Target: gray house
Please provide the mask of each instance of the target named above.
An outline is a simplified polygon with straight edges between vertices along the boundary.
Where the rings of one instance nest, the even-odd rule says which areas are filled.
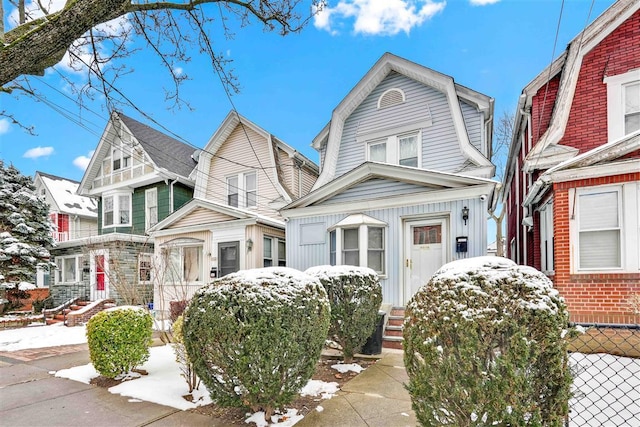
[[[280,212],[286,220],[288,266],[302,270],[312,266],[327,264],[368,266],[379,273],[383,289],[383,304],[402,307],[441,265],[454,260],[487,254],[487,215],[493,201],[496,182],[492,180],[496,168],[490,163],[492,138],[493,99],[456,83],[451,77],[387,53],[373,67],[334,110],[330,121],[313,140],[313,146],[320,154],[320,176],[311,192],[284,207]]]

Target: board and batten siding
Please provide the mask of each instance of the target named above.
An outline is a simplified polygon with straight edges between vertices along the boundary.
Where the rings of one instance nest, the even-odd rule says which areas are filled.
[[[447,218],[449,233],[446,262],[464,258],[486,255],[487,227],[486,213],[487,209],[486,201],[475,198],[446,202],[366,211],[360,212],[387,223],[385,239],[386,275],[380,279],[383,290],[383,302],[398,305],[403,305],[402,299],[404,248],[404,221],[409,220]],[[348,216],[347,214],[332,214],[303,218],[291,218],[287,223],[287,266],[303,271],[312,266],[329,264],[329,235],[327,229]],[[318,227],[324,227],[325,233],[314,243],[302,244],[301,227],[314,227],[314,223]],[[468,253],[455,253],[456,236],[468,236]],[[461,216],[461,211],[464,206],[469,208],[469,218],[465,226]]]
[[[340,176],[358,166],[366,160],[366,142],[356,142],[357,136],[379,129],[392,128],[431,118],[431,126],[420,128],[422,140],[422,168],[450,172],[454,172],[460,169],[466,160],[461,152],[448,102],[444,93],[395,72],[391,72],[354,111],[345,121],[336,168],[336,176]],[[396,87],[404,91],[406,98],[405,103],[377,110],[377,101],[385,91]]]
[[[206,187],[206,199],[215,201],[227,205],[227,194],[226,181],[227,177],[256,170],[257,174],[257,209],[250,208],[263,215],[276,219],[281,220],[279,213],[268,206],[270,202],[279,198],[280,194],[274,186],[276,182],[273,172],[272,156],[270,152],[271,148],[265,138],[247,126],[238,125],[224,142],[211,160]]]
[[[486,158],[487,154],[484,149],[482,141],[483,125],[483,114],[474,107],[463,101],[460,101],[461,108],[465,125],[469,139],[472,145],[482,153]]]

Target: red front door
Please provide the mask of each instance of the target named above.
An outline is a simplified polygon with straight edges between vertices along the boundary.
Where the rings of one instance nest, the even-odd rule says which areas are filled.
[[[96,291],[105,291],[105,282],[104,259],[104,255],[95,255],[95,262],[96,268],[95,272],[96,276]]]

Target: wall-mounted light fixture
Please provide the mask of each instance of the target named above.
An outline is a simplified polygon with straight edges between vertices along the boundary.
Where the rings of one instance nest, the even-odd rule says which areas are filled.
[[[253,241],[250,237],[246,242],[247,251],[251,251],[253,247]]]
[[[462,209],[462,218],[464,221],[465,226],[469,217],[469,208],[466,206],[465,205]]]

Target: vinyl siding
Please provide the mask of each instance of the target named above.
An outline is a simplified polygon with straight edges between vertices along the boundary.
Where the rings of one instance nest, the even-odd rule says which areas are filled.
[[[182,283],[174,285],[172,284],[163,284],[161,279],[156,277],[154,289],[154,309],[158,311],[158,317],[161,319],[168,317],[170,306],[170,301],[190,299],[201,286],[210,282],[209,273],[212,263],[210,253],[212,253],[212,240],[210,231],[202,231],[200,232],[181,233],[168,236],[160,236],[155,238],[155,255],[154,268],[160,275],[164,275],[162,264],[163,248],[166,248],[166,243],[174,239],[181,238],[191,238],[203,241],[203,253],[202,257],[203,263],[203,282],[199,282],[190,284]]]
[[[403,221],[408,218],[419,219],[423,215],[449,218],[449,232],[447,244],[448,261],[464,258],[485,255],[487,236],[486,203],[477,198],[449,202],[426,204],[387,209],[364,211],[362,213],[387,223],[386,234],[386,267],[387,275],[380,280],[383,290],[383,302],[398,305],[403,304],[401,289],[403,281],[404,237]],[[346,217],[346,214],[331,214],[304,218],[291,218],[287,223],[287,266],[303,271],[312,266],[329,264],[329,248],[328,231],[325,235],[324,243],[301,245],[300,225],[319,223],[324,224],[325,230]],[[455,236],[469,236],[468,253],[460,254],[455,252]],[[466,205],[470,211],[470,216],[466,226],[461,218],[461,208]]]
[[[422,129],[422,168],[452,172],[460,169],[465,159],[461,153],[448,103],[445,94],[392,71],[354,111],[345,121],[336,170],[336,176],[340,176],[361,164],[366,158],[366,142],[357,142],[355,137],[382,128],[391,128],[418,121],[432,119],[432,125]],[[406,100],[403,104],[377,110],[377,100],[387,89],[398,88],[405,92]]]
[[[173,203],[173,211],[177,210],[188,202],[193,198],[193,189],[179,183],[174,184],[173,193],[174,198]],[[163,220],[164,218],[167,216],[163,216]]]
[[[185,227],[218,222],[228,221],[236,219],[227,215],[204,208],[198,208],[193,211],[174,223],[165,229],[177,229],[181,227]]]
[[[227,205],[226,177],[255,170],[257,174],[257,202],[258,206],[255,210],[259,213],[277,219],[281,219],[276,210],[269,208],[268,204],[281,197],[274,185],[277,181],[273,172],[270,150],[266,139],[248,127],[243,127],[239,124],[222,145],[211,160],[206,189],[206,198]],[[236,162],[232,162],[224,159],[230,159]],[[247,136],[251,142],[247,141]]]
[[[467,133],[471,143],[473,146],[486,156],[486,154],[482,147],[483,115],[472,106],[461,100],[460,104]]]
[[[389,180],[377,179],[372,179],[359,184],[347,190],[324,201],[323,204],[328,204],[347,203],[360,200],[367,200],[384,199],[391,197],[402,195],[411,194],[418,192],[424,192],[424,187],[413,184]]]
[[[285,230],[259,225],[254,225],[252,226],[248,226],[246,230],[246,238],[250,239],[254,242],[252,251],[247,256],[247,263],[246,268],[260,268],[264,267],[263,262],[263,239],[264,235],[281,239],[285,239]]]

